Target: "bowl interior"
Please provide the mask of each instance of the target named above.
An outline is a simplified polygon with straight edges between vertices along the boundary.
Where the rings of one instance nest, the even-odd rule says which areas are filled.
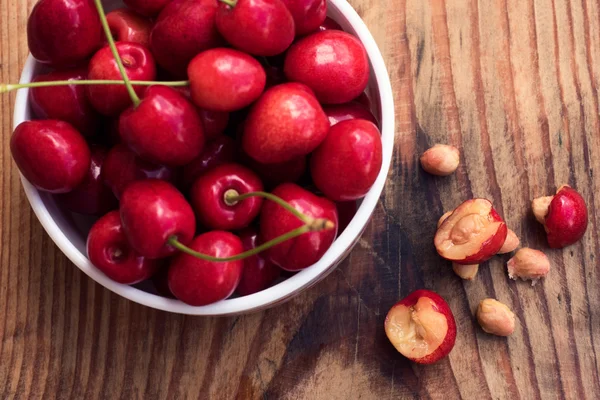
[[[384,150],[382,168],[375,184],[361,203],[355,216],[349,225],[319,262],[287,279],[261,292],[240,298],[233,298],[203,307],[193,307],[176,300],[166,298],[156,295],[152,284],[144,283],[132,287],[115,283],[95,268],[86,257],[86,236],[96,218],[72,214],[59,206],[52,195],[37,190],[22,178],[24,189],[34,211],[48,233],[57,245],[69,258],[73,263],[94,280],[116,293],[133,301],[155,308],[172,312],[196,315],[228,315],[260,310],[283,302],[327,276],[349,252],[366,226],[380,196],[390,167],[394,138],[394,111],[391,87],[388,75],[380,53],[370,33],[358,15],[345,0],[330,0],[328,4],[328,15],[339,23],[348,32],[358,37],[364,44],[369,56],[371,67],[371,78],[366,92],[373,105],[373,114],[379,118]],[[33,117],[28,98],[28,90],[22,90],[18,93],[15,105],[14,126]],[[38,63],[30,56],[23,71],[21,82],[29,82],[36,75],[44,72],[45,67]],[[104,1],[108,10],[122,6],[122,1]]]

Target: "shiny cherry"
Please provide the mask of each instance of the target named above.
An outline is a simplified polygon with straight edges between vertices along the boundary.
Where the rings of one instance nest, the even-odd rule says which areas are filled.
[[[87,244],[87,251],[88,257],[93,265],[114,281],[123,284],[132,285],[143,281],[149,278],[156,272],[160,265],[160,261],[148,259],[138,254],[130,245],[124,233],[120,217],[118,211],[112,211],[101,218],[93,225],[88,235]]]
[[[28,45],[32,54],[39,62],[57,67],[66,67],[79,64],[93,54],[102,45],[103,33],[98,14],[92,0],[40,0],[33,9],[28,20],[27,29]]]
[[[216,17],[217,28],[223,37],[234,47],[247,53],[259,56],[272,56],[284,52],[294,40],[295,32],[294,20],[291,13],[281,0],[236,0],[234,6],[230,5],[234,1],[220,2]]]
[[[223,48],[218,48],[205,51],[197,55],[190,63],[188,67],[188,74],[191,85],[191,93],[194,103],[201,108],[216,111],[235,111],[246,107],[253,103],[264,91],[266,80],[265,71],[257,60],[245,53],[233,49]]]
[[[173,0],[122,0],[126,5],[138,13],[147,16],[154,16],[160,13],[165,6]]]
[[[147,48],[149,47],[149,39],[153,24],[151,20],[127,8],[120,8],[107,14],[107,20],[112,34],[115,41],[126,42],[131,42],[139,44]]]
[[[204,146],[205,138],[201,120],[195,107],[174,89],[164,86],[149,86],[137,107],[131,107],[120,116],[119,129],[122,140],[131,149],[143,159],[149,162],[174,167],[186,165],[200,155]]]
[[[52,119],[64,121],[69,123],[81,133],[87,137],[93,136],[98,130],[99,120],[99,116],[88,101],[85,92],[85,86],[79,85],[72,85],[70,86],[60,86],[31,88],[29,97],[33,112],[39,119]],[[61,71],[56,71],[36,76],[33,82],[40,82],[70,80],[85,80],[87,77],[87,72],[85,68],[74,69]]]
[[[282,0],[292,14],[295,24],[296,35],[305,35],[318,30],[325,20],[327,12],[327,4],[326,0]]]
[[[169,288],[176,298],[192,306],[203,306],[223,300],[231,296],[237,287],[242,273],[243,261],[219,262],[213,262],[205,261],[189,255],[182,253],[174,258],[170,265],[168,276]],[[243,246],[241,240],[232,233],[221,231],[213,231],[197,236],[189,246],[192,250],[212,256],[223,258],[234,256],[243,252]]]
[[[310,161],[311,175],[316,186],[329,198],[335,201],[342,201],[355,200],[364,196],[374,183],[381,169],[382,161],[382,145],[380,133],[376,126],[370,121],[355,119],[341,122],[331,128],[327,137],[321,145],[314,152]]]
[[[351,101],[364,91],[368,83],[370,71],[366,50],[360,41],[355,37],[345,32],[334,30],[326,30],[306,37],[298,41],[288,50],[284,67],[284,72],[289,80],[304,83],[312,89],[321,103],[328,104],[339,104]]]
[[[117,42],[116,46],[128,76],[132,80],[153,81],[156,77],[156,69],[153,58],[149,51],[139,44],[123,42]],[[97,111],[108,116],[116,116],[130,106],[132,102],[125,85],[91,85],[86,87],[88,99]],[[94,55],[89,63],[88,78],[94,80],[121,80],[122,77],[109,47],[105,46]],[[142,86],[134,86],[136,92],[140,97],[146,88]]]
[[[150,179],[133,182],[126,188],[121,197],[120,214],[126,236],[133,248],[143,256],[151,259],[168,257],[177,251],[168,244],[169,237],[175,236],[181,244],[187,245],[193,238],[196,227],[194,212],[184,197],[173,185],[161,180]]]
[[[220,165],[234,162],[237,155],[237,145],[234,139],[224,135],[220,135],[211,141],[207,143],[201,155],[182,168],[182,177],[181,182],[182,188],[186,191],[192,186],[196,179],[209,170]]]
[[[102,174],[103,180],[107,187],[109,187],[117,198],[120,198],[124,190],[131,182],[148,179],[155,179],[164,180],[173,183],[176,181],[176,173],[173,169],[163,166],[150,163],[141,159],[126,146],[122,144],[118,144],[110,150],[104,162]]]
[[[57,199],[70,211],[81,214],[92,215],[102,215],[110,211],[118,208],[118,204],[117,200],[110,189],[104,183],[102,177],[103,166],[108,152],[105,148],[97,146],[91,146],[91,162],[86,176],[82,182],[70,192],[57,195]]]
[[[273,188],[285,182],[296,182],[303,177],[307,169],[307,156],[301,156],[284,162],[271,164],[263,164],[256,161],[247,155],[243,154],[241,158],[243,164],[247,166],[259,176],[266,188]]]
[[[226,195],[230,190],[240,195],[251,192],[262,191],[263,187],[259,177],[249,169],[238,164],[229,163],[218,166],[201,175],[194,183],[190,191],[191,203],[201,224],[210,229],[227,230],[237,230],[247,227],[259,214],[263,201],[261,197],[252,197],[238,202],[230,203],[226,200]]]
[[[223,41],[216,28],[215,20],[218,4],[217,0],[173,0],[161,12],[152,31],[150,39],[151,49],[158,64],[176,77],[185,77],[188,64],[196,55],[205,50],[222,45]]]
[[[335,203],[323,197],[318,196],[292,183],[284,183],[271,192],[289,203],[296,209],[310,217],[327,219],[335,223],[335,229],[313,232],[309,232],[268,249],[265,253],[269,260],[283,269],[291,271],[301,270],[317,262],[332,244],[336,236],[338,224],[338,217]],[[303,225],[302,221],[279,205],[270,201],[266,201],[261,212],[260,223],[260,231],[261,239],[265,242],[276,238]]]
[[[362,104],[354,101],[352,102],[336,105],[330,105],[323,108],[328,118],[331,125],[332,126],[342,121],[353,119],[360,119],[367,120],[375,124],[378,124],[378,122],[369,109]]]
[[[318,30],[320,31],[331,30],[338,30],[343,31],[343,29],[340,24],[336,22],[336,21],[329,17],[326,17],[323,23],[319,26]]]
[[[242,143],[244,151],[258,162],[267,164],[285,162],[309,154],[326,138],[330,124],[321,106],[309,88],[304,85],[296,83],[287,83],[269,88],[253,106],[245,122]]]
[[[222,111],[214,111],[198,108],[198,112],[201,119],[204,130],[205,138],[208,141],[217,137],[224,133],[230,121],[230,113]],[[178,87],[174,88],[188,100],[192,102],[191,91],[189,85],[184,87]]]
[[[243,268],[240,282],[236,291],[240,296],[247,296],[261,291],[270,287],[281,274],[281,269],[269,261],[265,259],[262,253],[243,259]],[[247,228],[240,232],[239,235],[245,251],[251,250],[257,247],[258,243],[258,231],[254,228]]]
[[[91,160],[89,147],[81,134],[68,123],[54,120],[41,120],[39,121],[26,121],[17,126],[10,140],[10,147],[13,158],[22,174],[32,185],[41,190],[53,193],[67,193],[82,183],[88,172]]]

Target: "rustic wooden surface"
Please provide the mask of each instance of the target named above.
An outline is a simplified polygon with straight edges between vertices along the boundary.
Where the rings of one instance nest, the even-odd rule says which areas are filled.
[[[69,262],[46,235],[32,213],[21,188],[8,148],[14,95],[0,97],[2,115],[0,265],[0,398],[213,399],[412,399],[507,399],[600,398],[600,272],[597,253],[600,197],[600,127],[598,91],[600,75],[600,3],[592,0],[351,0],[374,34],[386,59],[395,92],[397,120],[397,141],[393,171],[372,223],[352,255],[325,281],[285,305],[265,312],[236,318],[192,318],[159,312],[128,302],[95,284]],[[431,240],[438,216],[473,195],[490,198],[527,246],[545,249],[543,231],[528,212],[530,198],[551,193],[564,182],[577,187],[591,206],[590,227],[582,242],[563,251],[548,251],[553,268],[546,280],[533,288],[526,283],[509,281],[500,257],[482,268],[475,282],[463,283],[435,253]],[[415,366],[396,353],[385,337],[382,323],[389,307],[409,292],[424,287],[436,290],[448,300],[458,323],[457,343],[449,358],[433,366]],[[16,82],[26,57],[25,22],[34,0],[0,0],[0,81]],[[496,297],[514,309],[519,319],[515,334],[507,339],[485,335],[473,320],[473,310],[484,297]],[[441,179],[429,177],[418,168],[418,153],[437,141],[459,145],[465,159],[456,175]]]

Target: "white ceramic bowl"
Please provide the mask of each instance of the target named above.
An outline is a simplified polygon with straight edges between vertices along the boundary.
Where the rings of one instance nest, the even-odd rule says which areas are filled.
[[[339,23],[346,31],[354,34],[361,40],[367,50],[371,67],[371,78],[367,92],[372,101],[375,115],[379,116],[383,145],[383,165],[375,183],[361,203],[355,216],[347,228],[337,239],[319,262],[268,289],[255,294],[239,298],[233,298],[209,305],[200,307],[189,306],[179,301],[162,297],[145,291],[139,288],[119,284],[111,280],[91,264],[86,255],[86,234],[93,220],[74,216],[58,207],[51,195],[36,190],[27,180],[22,177],[23,186],[32,208],[46,231],[63,253],[88,276],[108,289],[132,301],[154,308],[170,312],[194,315],[232,315],[256,311],[282,303],[326,277],[351,251],[368,223],[382,192],[390,167],[394,145],[394,110],[392,90],[388,74],[381,54],[369,30],[354,9],[344,0],[328,0],[328,15]],[[28,90],[22,90],[17,94],[14,116],[14,126],[33,118],[28,99]],[[30,56],[27,61],[21,77],[20,83],[28,82],[44,68]],[[119,5],[119,1],[104,1],[109,9]]]

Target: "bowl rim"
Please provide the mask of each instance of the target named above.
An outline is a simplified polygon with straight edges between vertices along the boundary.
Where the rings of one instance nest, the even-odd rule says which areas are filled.
[[[26,195],[35,214],[47,233],[63,253],[82,271],[96,282],[113,292],[131,301],[156,309],[179,314],[207,316],[218,316],[242,314],[263,310],[286,301],[315,284],[332,272],[336,267],[349,253],[357,242],[366,227],[382,193],[390,168],[393,154],[395,135],[395,110],[391,82],[381,52],[366,25],[357,13],[346,0],[328,0],[329,5],[333,6],[344,17],[366,49],[370,63],[372,76],[379,91],[379,108],[381,112],[381,127],[383,147],[382,167],[374,184],[363,200],[355,215],[347,227],[318,262],[276,285],[257,293],[247,296],[225,300],[205,306],[198,307],[188,305],[178,300],[165,298],[133,287],[114,282],[93,266],[85,254],[79,251],[67,236],[59,227],[40,196],[40,192],[21,175],[22,184]],[[25,115],[29,105],[29,89],[24,89],[17,92],[13,120],[13,128],[26,120]],[[21,83],[28,82],[32,79],[37,62],[29,54],[20,79]]]

